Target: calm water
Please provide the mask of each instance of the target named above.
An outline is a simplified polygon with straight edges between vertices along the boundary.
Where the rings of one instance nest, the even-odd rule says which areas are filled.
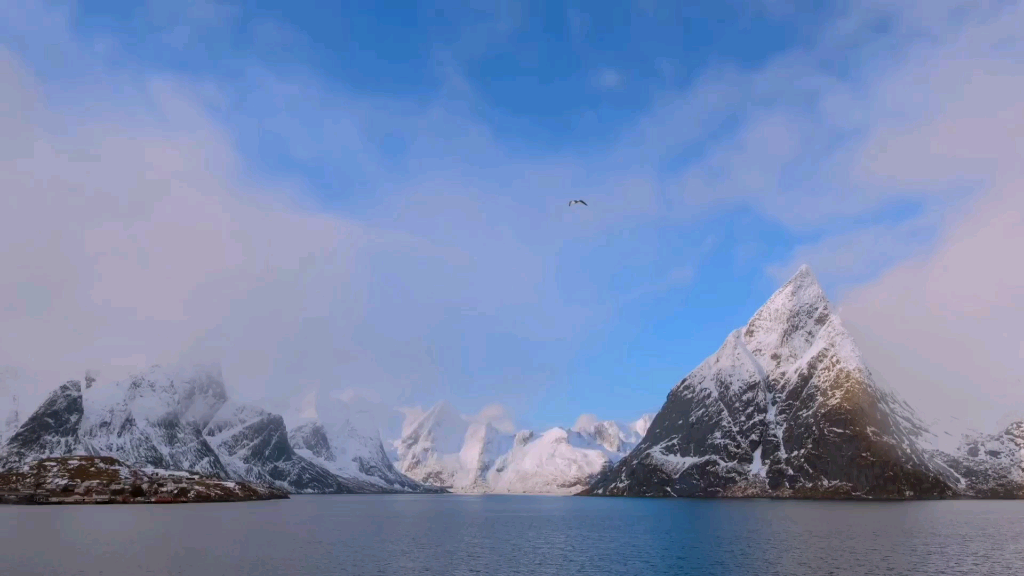
[[[666,500],[447,495],[443,496],[306,496],[276,502],[155,506],[0,507],[0,574],[6,575],[290,575],[554,575],[593,574],[634,575],[854,575],[930,574],[1024,575],[1024,502],[936,502],[880,503]]]

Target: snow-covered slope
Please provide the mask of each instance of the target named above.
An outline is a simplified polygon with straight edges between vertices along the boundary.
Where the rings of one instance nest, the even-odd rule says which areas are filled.
[[[808,267],[804,267],[760,308],[744,328],[734,331],[716,353],[705,360],[672,390],[641,443],[586,492],[599,495],[699,496],[758,495],[837,497],[921,497],[954,495],[959,478],[919,444],[927,430],[910,408],[886,387],[877,384]]]
[[[38,459],[85,453],[79,438],[79,430],[83,415],[82,388],[80,381],[68,381],[48,396],[39,407],[7,440],[0,452],[0,471]]]
[[[214,476],[267,483],[292,492],[335,493],[364,492],[431,491],[397,472],[383,451],[379,438],[372,440],[353,433],[331,419],[327,434],[339,459],[327,465],[314,457],[306,458],[293,449],[282,417],[255,407],[229,401],[218,367],[192,367],[185,369],[166,369],[157,366],[121,382],[83,387],[79,381],[70,381],[51,394],[0,449],[0,468],[15,466],[41,458],[77,454],[114,457],[135,466],[192,471]]]
[[[209,442],[221,457],[230,477],[280,487],[294,493],[353,493],[378,491],[359,482],[339,477],[296,453],[289,441],[283,418],[254,406],[227,402],[205,428],[204,433]]]
[[[303,412],[290,419],[295,422],[289,435],[290,443],[300,455],[343,478],[372,487],[378,491],[414,492],[437,491],[410,478],[396,469],[383,444],[373,415],[379,411],[369,409],[362,401],[351,402],[349,398],[313,393],[305,398]]]
[[[95,385],[83,391],[84,415],[79,436],[86,452],[93,455],[113,456],[125,462],[163,469],[187,470],[225,478],[227,473],[218,455],[204,437],[202,430],[228,398],[218,369],[214,367],[193,367],[186,370],[174,370],[154,366],[145,372],[108,385]]]
[[[598,474],[627,453],[642,437],[650,420],[650,415],[630,424],[599,420],[589,415],[582,416],[572,430],[553,428],[540,435],[527,430],[514,434],[501,430],[488,422],[461,415],[448,402],[440,402],[407,425],[398,448],[400,470],[421,482],[448,487],[458,492],[543,493],[572,493],[585,487]]]
[[[460,456],[469,426],[469,422],[447,402],[441,401],[408,426],[407,430],[400,440],[397,447],[399,469],[405,474],[423,483],[438,486],[455,487],[455,479],[462,470]],[[459,478],[465,481],[465,473]],[[476,480],[471,480],[467,483],[472,484]]]
[[[600,473],[613,463],[615,454],[577,432],[555,427],[538,436],[528,431],[521,432],[516,436],[512,449],[500,458],[486,476],[489,491],[500,493],[531,493],[572,494],[584,489]]]
[[[935,452],[936,456],[956,471],[963,480],[963,494],[971,496],[985,498],[1024,498],[1024,421],[1018,421],[1010,424],[1001,432],[994,434],[975,433],[964,435],[958,448],[952,453]]]
[[[655,414],[645,414],[639,419],[633,422],[625,423],[613,421],[599,421],[594,414],[583,414],[571,429],[614,454],[626,454],[642,440]]]

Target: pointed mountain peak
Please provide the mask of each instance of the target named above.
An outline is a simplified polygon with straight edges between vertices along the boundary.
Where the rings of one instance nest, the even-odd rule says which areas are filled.
[[[809,267],[804,265],[780,288],[769,299],[753,316],[741,333],[742,337],[736,343],[739,350],[747,349],[768,372],[790,364],[810,348],[823,328],[829,327],[828,331],[837,341],[836,346],[848,350],[850,356],[859,356],[855,346],[833,313],[829,300]],[[838,340],[844,341],[840,347]]]
[[[803,265],[783,286],[778,289],[754,315],[748,325],[747,330],[744,336],[749,338],[752,327],[766,322],[777,323],[788,323],[795,316],[806,316],[809,310],[818,310],[829,307],[828,299],[813,273],[807,265]]]
[[[808,265],[804,264],[797,271],[769,300],[769,303],[781,296],[788,297],[797,296],[796,301],[823,300],[828,301],[816,277]]]
[[[56,390],[49,395],[49,398],[57,398],[61,396],[82,396],[82,383],[78,380],[68,380]]]

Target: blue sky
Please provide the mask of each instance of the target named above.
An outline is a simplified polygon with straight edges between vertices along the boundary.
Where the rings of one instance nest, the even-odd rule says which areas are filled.
[[[163,274],[183,278],[179,291],[148,290],[128,268],[106,272],[153,296],[135,305],[105,293],[99,259],[81,290],[99,318],[112,306],[157,332],[168,330],[151,310],[181,309],[177,323],[191,327],[173,338],[96,336],[106,348],[69,347],[76,369],[92,353],[103,366],[121,345],[124,357],[164,357],[219,334],[237,387],[276,396],[313,384],[374,390],[390,403],[429,404],[444,396],[468,414],[493,401],[507,405],[525,426],[570,424],[582,411],[624,420],[658,408],[670,388],[742,324],[799,263],[809,262],[834,300],[876,281],[896,265],[934,252],[951,214],[978,196],[983,176],[926,180],[890,176],[877,166],[879,135],[927,119],[946,105],[899,83],[908,70],[942,69],[944,48],[1017,6],[1011,2],[966,9],[954,2],[887,7],[884,3],[677,2],[638,0],[630,3],[494,2],[313,3],[309,2],[93,2],[12,8],[4,44],[23,84],[36,87],[47,132],[67,145],[98,149],[88,138],[167,141],[183,180],[202,202],[215,197],[225,228],[214,230],[247,275],[264,263],[272,278],[227,274],[220,264],[202,268],[162,244],[156,227],[128,233],[132,222],[159,222],[168,197],[128,186],[112,198],[154,202],[133,215],[96,216],[97,227],[118,223],[117,248],[146,251],[145,264],[132,260],[159,287]],[[95,184],[105,191],[128,181],[114,170]],[[103,320],[109,331],[143,331],[142,325]],[[97,166],[126,161],[102,150]],[[587,198],[589,208],[566,206],[572,198]],[[253,333],[275,333],[277,338],[246,341]]]

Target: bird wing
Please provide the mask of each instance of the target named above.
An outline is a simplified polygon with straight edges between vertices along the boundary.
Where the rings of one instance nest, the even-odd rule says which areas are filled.
[[[588,205],[585,201],[581,200],[578,200],[578,202],[586,206],[588,206]]]

